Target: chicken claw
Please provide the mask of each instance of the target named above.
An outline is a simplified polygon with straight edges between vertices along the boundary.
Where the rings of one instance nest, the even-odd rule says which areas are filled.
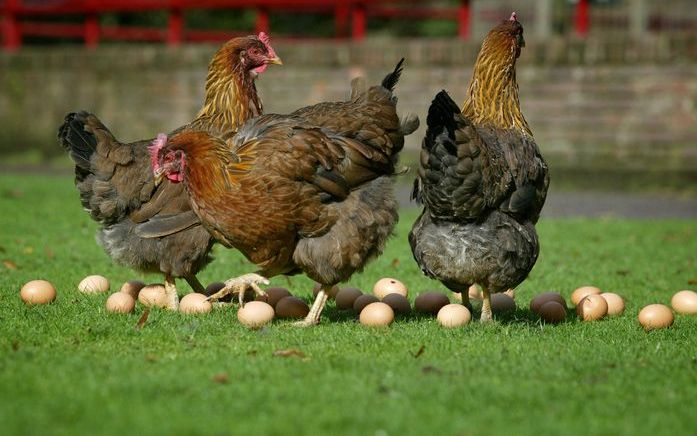
[[[238,295],[240,305],[243,306],[243,302],[245,291],[251,288],[257,295],[266,296],[266,292],[260,288],[259,284],[267,285],[270,283],[268,279],[258,274],[250,273],[225,281],[225,286],[219,291],[207,298],[208,301],[216,301],[228,295],[237,293]]]

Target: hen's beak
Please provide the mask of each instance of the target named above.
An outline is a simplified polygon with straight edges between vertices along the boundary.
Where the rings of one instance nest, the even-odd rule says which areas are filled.
[[[154,181],[156,188],[162,182],[165,176],[165,173],[163,169],[159,168],[154,173]]]
[[[267,63],[270,64],[283,65],[283,63],[280,57],[276,56],[275,57],[269,58],[267,59]]]

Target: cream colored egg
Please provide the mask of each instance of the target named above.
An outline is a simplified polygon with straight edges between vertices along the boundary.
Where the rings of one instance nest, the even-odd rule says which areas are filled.
[[[119,292],[125,293],[130,295],[134,300],[138,298],[139,291],[146,285],[142,281],[136,280],[131,280],[124,283],[121,287]]]
[[[360,313],[359,320],[361,324],[368,326],[377,327],[388,326],[394,321],[394,311],[388,304],[381,302],[374,302],[364,307]]]
[[[255,329],[264,326],[273,320],[275,314],[274,309],[272,306],[265,302],[259,301],[252,301],[247,303],[237,311],[237,317],[240,322],[247,327]]]
[[[608,309],[607,316],[614,316],[622,314],[625,308],[625,303],[622,297],[615,293],[605,292],[600,295],[607,301]]]
[[[109,290],[110,286],[108,279],[100,275],[91,275],[86,277],[78,284],[78,288],[80,292],[91,294],[107,292]]]
[[[408,294],[408,290],[406,286],[398,280],[393,278],[383,278],[376,282],[373,288],[373,293],[378,299],[382,299],[387,295],[391,293],[397,293],[402,295],[406,297]]]
[[[134,311],[135,305],[135,300],[130,294],[122,292],[117,292],[111,295],[110,295],[106,302],[106,311],[114,313],[130,313]]]
[[[54,286],[49,282],[45,280],[32,280],[23,285],[20,291],[20,297],[27,305],[42,304],[46,304],[55,300],[57,294]]]
[[[477,285],[471,285],[468,290],[469,298],[471,299],[482,300],[483,298],[482,293],[481,291]]]
[[[605,299],[598,294],[590,294],[585,297],[577,304],[576,309],[577,314],[583,321],[591,321],[598,320],[606,316],[608,309],[608,305]]]
[[[138,295],[138,301],[145,306],[150,307],[155,307],[166,308],[168,304],[167,299],[166,292],[165,288],[163,284],[149,284],[141,289]]]
[[[676,312],[680,314],[689,315],[693,315],[697,314],[697,293],[693,291],[689,290],[682,290],[677,293],[672,297],[671,301],[671,305]]]
[[[592,295],[600,294],[601,290],[594,286],[583,286],[574,290],[571,296],[571,300],[574,305],[578,305],[580,301],[588,295],[594,294]]]
[[[471,319],[471,313],[466,307],[460,304],[449,304],[444,306],[438,311],[437,320],[440,325],[447,328],[453,328],[463,326],[469,323]]]
[[[652,304],[645,307],[639,312],[638,319],[640,323],[646,331],[664,328],[671,326],[674,321],[674,316],[672,310],[667,306],[660,304]]]
[[[212,310],[212,306],[211,302],[207,300],[207,296],[203,294],[197,293],[191,293],[184,296],[181,300],[179,304],[179,311],[185,314],[194,314],[207,313]]]

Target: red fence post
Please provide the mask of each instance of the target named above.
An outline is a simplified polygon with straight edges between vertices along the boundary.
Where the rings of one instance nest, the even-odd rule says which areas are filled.
[[[579,0],[576,6],[575,15],[575,27],[577,35],[583,37],[587,36],[590,22],[589,17],[589,4],[588,0]]]
[[[4,8],[2,10],[2,16],[0,20],[0,25],[2,37],[2,44],[4,51],[11,52],[18,50],[21,46],[22,39],[18,20],[15,14],[15,10],[21,6],[21,0],[6,0]]]
[[[267,8],[262,7],[258,7],[256,11],[257,13],[256,17],[255,30],[256,33],[263,32],[269,33],[269,13]]]
[[[458,22],[458,35],[460,39],[466,39],[469,37],[470,27],[470,12],[471,12],[469,0],[461,0],[460,5],[458,9],[458,14],[457,18]]]
[[[346,35],[349,18],[350,8],[348,2],[343,1],[338,3],[336,7],[334,12],[335,16],[335,33],[337,37],[342,37]]]
[[[99,18],[96,6],[98,2],[94,0],[85,0],[86,14],[84,25],[84,38],[85,46],[89,48],[96,48],[99,42],[100,31],[99,26]]]
[[[178,46],[182,42],[183,36],[183,12],[180,8],[176,8],[169,11],[169,15],[167,35],[167,44],[170,46]]]
[[[355,40],[360,40],[364,39],[366,32],[366,8],[363,2],[354,4],[352,12],[352,38]]]

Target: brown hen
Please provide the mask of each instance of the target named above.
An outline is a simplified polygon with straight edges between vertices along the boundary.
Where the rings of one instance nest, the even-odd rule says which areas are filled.
[[[76,184],[82,205],[101,226],[97,238],[110,257],[120,264],[142,271],[164,273],[169,307],[173,309],[179,304],[174,277],[184,277],[197,293],[205,290],[194,275],[211,260],[209,253],[214,241],[191,208],[184,186],[169,183],[156,185],[152,175],[150,157],[147,148],[153,139],[127,143],[119,142],[95,115],[82,111],[66,115],[64,124],[59,128],[59,140],[75,163]],[[272,63],[280,63],[265,34],[236,38],[225,43],[214,56],[209,66],[203,107],[194,121],[174,131],[181,132],[192,130],[232,136],[245,121],[262,113],[262,104],[257,94],[254,79]]]

